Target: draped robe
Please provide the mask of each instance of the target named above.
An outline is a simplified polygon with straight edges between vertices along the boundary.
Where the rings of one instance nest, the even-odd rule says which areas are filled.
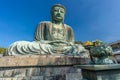
[[[74,35],[72,30],[68,25],[64,24],[62,25],[64,29],[60,31],[63,31],[63,33],[62,37],[58,37],[60,36],[56,37],[60,39],[56,39],[52,36],[55,35],[51,32],[53,32],[53,23],[48,21],[44,21],[46,22],[42,22],[37,25],[36,30],[34,36],[34,40],[32,42],[26,41],[19,41],[15,42],[9,46],[9,47],[4,55],[4,56],[13,55],[33,55],[52,54],[55,55],[53,54],[73,55],[80,55],[85,56],[81,53],[85,53],[85,51],[86,51],[82,45],[80,45],[74,44]],[[84,55],[87,56],[89,55]]]
[[[45,40],[44,41],[46,40],[49,41],[54,41],[52,38],[52,34],[53,36],[52,31],[53,27],[53,23],[46,21],[48,22],[41,22],[40,25],[39,23],[35,32],[34,40],[37,41]],[[72,30],[68,25],[64,24],[63,25],[65,30],[65,34],[64,34],[66,38],[65,41],[72,42],[74,42],[74,35]]]

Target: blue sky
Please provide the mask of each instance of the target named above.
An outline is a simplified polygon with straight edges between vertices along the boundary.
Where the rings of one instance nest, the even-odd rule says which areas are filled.
[[[75,39],[76,41],[80,41],[84,42],[88,40],[92,41],[97,39],[101,40],[105,42],[112,42],[118,40],[120,40],[120,0],[0,0],[0,46],[3,47],[7,47],[12,43],[16,41],[24,40],[27,41],[32,41],[33,39],[34,32],[37,24],[42,21],[49,21],[51,20],[50,13],[50,9],[52,5],[58,3],[64,5],[66,8],[66,14],[64,22],[72,27],[74,31]]]

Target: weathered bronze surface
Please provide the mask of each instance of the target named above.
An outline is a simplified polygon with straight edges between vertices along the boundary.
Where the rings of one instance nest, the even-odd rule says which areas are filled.
[[[10,47],[9,47],[4,55],[5,56],[12,55],[16,56],[21,55],[41,55],[50,54],[55,55],[53,54],[62,55],[79,55],[83,57],[89,57],[88,51],[80,44],[74,44],[74,34],[72,28],[66,24],[64,24],[64,18],[66,11],[65,7],[59,4],[55,4],[57,5],[53,5],[53,7],[51,9],[51,13],[52,21],[43,21],[38,24],[34,35],[34,40],[33,42],[25,41],[18,41],[10,45]]]

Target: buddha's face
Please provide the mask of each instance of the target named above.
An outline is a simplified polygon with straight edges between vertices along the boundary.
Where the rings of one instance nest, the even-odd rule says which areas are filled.
[[[52,20],[56,22],[62,22],[64,19],[65,12],[64,8],[63,8],[59,6],[55,6],[52,10]]]

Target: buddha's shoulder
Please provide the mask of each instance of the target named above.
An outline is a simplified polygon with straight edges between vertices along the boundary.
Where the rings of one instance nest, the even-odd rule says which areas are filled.
[[[42,21],[37,24],[51,24],[53,22],[49,21]]]
[[[70,26],[66,24],[63,25],[69,29],[72,29],[71,26]]]
[[[39,24],[51,25],[53,23],[50,21],[43,21],[39,22]],[[65,27],[69,29],[72,29],[69,25],[65,24],[64,25]]]

